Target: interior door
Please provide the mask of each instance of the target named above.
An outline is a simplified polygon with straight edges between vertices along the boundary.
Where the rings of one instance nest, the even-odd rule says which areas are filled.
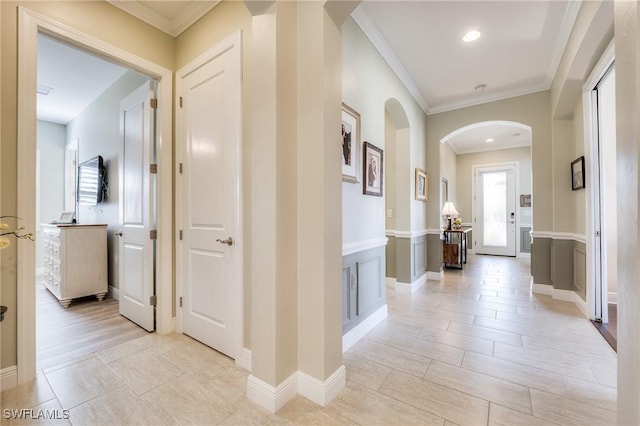
[[[181,227],[182,241],[180,252],[182,319],[182,332],[233,358],[235,357],[234,342],[234,316],[235,312],[234,287],[239,285],[237,259],[240,254],[237,243],[239,224],[239,157],[241,118],[241,82],[239,48],[237,44],[233,48],[224,50],[182,77],[180,83],[181,107],[179,113],[181,140]]]
[[[516,222],[515,165],[506,165],[505,166],[487,167],[476,168],[475,184],[476,194],[475,225],[474,230],[475,252],[481,254],[516,256]]]
[[[155,327],[155,310],[151,298],[154,294],[153,256],[154,244],[150,237],[150,231],[153,225],[153,198],[150,164],[153,152],[154,124],[155,111],[151,106],[153,91],[152,83],[146,83],[124,99],[120,106],[120,129],[123,147],[119,171],[120,200],[119,263],[119,312],[148,331],[153,331]]]

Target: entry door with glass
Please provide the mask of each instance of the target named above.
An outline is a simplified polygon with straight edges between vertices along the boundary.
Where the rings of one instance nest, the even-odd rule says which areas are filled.
[[[512,256],[516,256],[516,216],[515,165],[506,165],[475,168],[475,215],[473,235],[475,253],[482,254]]]

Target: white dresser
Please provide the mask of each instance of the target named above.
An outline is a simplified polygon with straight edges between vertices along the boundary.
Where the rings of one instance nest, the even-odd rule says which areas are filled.
[[[81,225],[43,224],[44,248],[44,282],[46,286],[57,298],[63,307],[68,307],[72,300],[76,298],[94,295],[101,301],[108,292],[107,275],[107,225]]]

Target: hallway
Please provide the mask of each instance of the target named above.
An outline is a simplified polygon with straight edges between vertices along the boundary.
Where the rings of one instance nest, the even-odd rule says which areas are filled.
[[[592,325],[572,304],[552,300],[548,296],[530,295],[529,288],[529,260],[469,255],[469,262],[463,271],[447,271],[443,282],[430,281],[413,295],[388,294],[389,317],[344,355],[344,362],[347,368],[347,387],[327,407],[322,408],[300,397],[295,398],[275,415],[271,415],[246,399],[247,372],[235,366],[231,360],[182,335],[149,335],[43,370],[35,385],[19,387],[2,393],[2,408],[68,409],[72,424],[363,424],[457,424],[461,425],[570,424],[607,425],[616,424],[616,354]]]

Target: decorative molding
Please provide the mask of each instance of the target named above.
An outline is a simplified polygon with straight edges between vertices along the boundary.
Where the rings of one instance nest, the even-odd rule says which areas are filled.
[[[385,304],[348,332],[342,336],[342,351],[343,353],[350,349],[350,348],[388,316],[388,309],[386,304]]]
[[[428,272],[426,272],[419,278],[411,283],[407,283],[397,282],[396,283],[395,289],[397,293],[406,294],[412,294],[414,293],[427,282]]]
[[[300,395],[323,407],[333,400],[346,385],[346,368],[342,364],[328,379],[323,382],[303,372],[298,372],[298,390]]]
[[[531,231],[532,238],[544,238],[558,240],[571,240],[579,242],[586,244],[586,235],[577,233],[554,232],[544,231]]]
[[[274,387],[250,374],[247,380],[247,397],[252,401],[256,403],[270,412],[275,413],[289,401],[298,394],[298,372],[296,371],[279,385]]]
[[[185,1],[180,13],[174,17],[169,17],[147,5],[150,2],[145,2],[134,0],[119,1],[117,0],[106,0],[111,4],[154,27],[174,37],[179,35],[203,16],[220,2],[220,0],[212,1]]]
[[[362,7],[358,7],[352,12],[351,16],[372,44],[378,51],[382,57],[389,65],[391,69],[399,79],[407,90],[421,107],[425,114],[429,114],[429,107],[426,101],[421,94],[419,89],[414,81],[385,39],[371,19]]]
[[[426,229],[422,229],[424,230],[412,231],[406,231],[390,230],[386,230],[385,233],[386,236],[390,236],[398,238],[414,238],[426,235],[428,234],[428,230]]]
[[[617,292],[608,292],[608,303],[617,304]]]
[[[249,348],[242,347],[238,352],[235,360],[235,364],[246,370],[250,372],[252,371],[252,352]]]
[[[364,251],[380,247],[386,246],[388,240],[385,236],[381,238],[372,239],[351,243],[343,244],[342,249],[342,256],[345,256]]]
[[[109,285],[108,288],[108,297],[109,297],[115,300],[119,300],[119,289]]]
[[[427,271],[427,279],[430,280],[440,281],[444,280],[444,271],[436,272],[431,271]]]
[[[533,277],[531,287],[533,293],[538,294],[547,295],[551,296],[553,293],[553,286],[550,284],[538,284],[533,282]]]
[[[272,413],[276,413],[281,408],[290,400],[299,394],[317,404],[325,406],[338,395],[338,393],[346,386],[346,369],[342,364],[328,379],[323,382],[301,371],[297,371],[287,378],[278,386],[274,387],[259,379],[252,375],[249,375],[247,381],[247,397],[251,400]]]
[[[11,389],[17,386],[18,378],[18,369],[16,365],[10,366],[0,370],[0,393],[6,390]]]
[[[556,39],[556,43],[554,47],[551,60],[549,63],[549,67],[545,76],[545,82],[551,87],[553,80],[556,76],[557,71],[566,47],[582,4],[582,0],[573,1],[567,2],[567,7],[561,24],[559,33]]]
[[[532,238],[543,238],[552,239],[553,237],[553,233],[548,231],[532,231],[531,234]]]

